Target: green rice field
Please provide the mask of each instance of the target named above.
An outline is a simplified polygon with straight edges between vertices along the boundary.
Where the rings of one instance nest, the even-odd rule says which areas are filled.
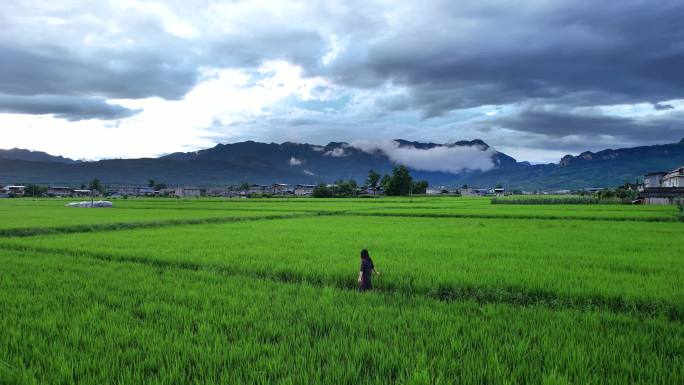
[[[586,205],[493,205],[485,198],[421,197],[358,199],[117,199],[111,209],[66,208],[64,199],[5,199],[0,201],[0,384],[680,384],[684,383],[684,223],[676,206]],[[372,293],[356,291],[360,249],[367,248],[382,275],[374,279]]]

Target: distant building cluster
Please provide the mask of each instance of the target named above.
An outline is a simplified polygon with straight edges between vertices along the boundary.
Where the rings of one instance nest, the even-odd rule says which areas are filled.
[[[106,188],[103,192],[93,190],[63,186],[50,186],[41,190],[38,194],[30,193],[26,186],[20,185],[6,186],[0,190],[0,197],[22,197],[26,195],[48,197],[76,198],[81,197],[102,196],[115,198],[130,197],[155,197],[190,198],[203,196],[212,197],[264,197],[268,196],[279,197],[312,197],[317,185],[276,183],[271,185],[253,184],[239,186],[213,187],[181,186],[157,189],[144,186],[123,186]],[[458,188],[443,186],[427,187],[424,194],[429,196],[452,195],[458,195],[474,197],[486,197],[511,195],[515,191],[507,190],[502,187],[492,188],[473,188],[465,186]],[[381,186],[375,187],[355,187],[354,196],[384,196],[384,190]],[[546,194],[570,194],[571,190],[560,190],[547,192],[536,192]],[[328,189],[338,188],[337,184],[324,184]],[[516,192],[524,194],[534,194],[530,192]]]
[[[132,197],[165,197],[190,198],[203,196],[216,197],[238,197],[261,196],[296,196],[301,197],[312,196],[316,185],[295,184],[297,185],[280,184],[264,185],[253,184],[239,187],[216,187],[202,188],[195,186],[181,186],[159,189],[155,189],[151,187],[129,186],[123,186],[111,188],[107,188],[102,191],[62,186],[55,186],[41,187],[39,193],[28,190],[32,186],[16,185],[10,185],[0,188],[0,198],[13,197],[35,196],[61,198],[72,198],[98,196],[103,196],[115,198]]]
[[[201,187],[185,185],[166,188],[164,184],[157,187],[137,186],[123,186],[102,188],[95,190],[66,186],[8,185],[0,188],[0,198],[32,196],[67,198],[98,197],[102,196],[114,198],[148,197],[194,198],[203,196],[231,198],[252,197],[309,197],[314,196],[316,189],[321,186],[333,190],[346,186],[333,184],[319,185],[278,183],[266,185],[245,183],[239,186],[215,187]],[[638,198],[631,203],[656,204],[684,204],[684,166],[668,172],[652,172],[645,175],[642,184],[628,184],[629,190],[638,192]],[[516,190],[508,190],[499,185],[495,188],[473,188],[465,185],[460,188],[444,186],[427,187],[424,193],[429,196],[452,195],[459,195],[467,197],[500,197],[516,194],[528,195],[547,194],[557,195],[576,194],[596,194],[606,189],[598,188],[586,188],[579,190],[562,190],[529,192]],[[381,196],[385,193],[382,187],[357,187],[353,185],[350,196]]]

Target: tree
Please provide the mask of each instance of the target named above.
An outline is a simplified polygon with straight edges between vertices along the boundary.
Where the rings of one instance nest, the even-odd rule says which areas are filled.
[[[37,197],[41,196],[47,192],[47,187],[39,186],[41,185],[31,184],[27,184],[25,190],[24,196],[27,197]]]
[[[355,180],[351,179],[347,181],[341,180],[336,181],[332,191],[333,196],[346,197],[352,197],[358,195],[356,190],[358,186]]]
[[[424,180],[419,180],[421,181],[413,182],[412,193],[415,194],[425,194],[428,186],[428,182]]]
[[[321,183],[314,187],[313,191],[312,196],[316,198],[328,198],[332,197],[332,192],[330,188],[325,184]]]
[[[90,183],[88,189],[94,192],[95,191],[97,191],[101,193],[104,191],[103,187],[99,179],[98,178],[94,178]]]
[[[411,191],[412,187],[412,178],[409,173],[408,169],[405,166],[401,165],[393,167],[393,175],[389,180],[386,188],[385,189],[385,194],[389,196],[402,196],[409,195]]]
[[[497,183],[495,187],[496,189],[500,189],[504,187],[502,185],[501,183]]]
[[[162,190],[167,189],[167,185],[164,183],[156,183],[153,188],[154,188],[155,191],[159,191]]]
[[[390,182],[391,178],[388,174],[383,175],[383,176],[380,181],[380,186],[382,186],[382,188],[386,190]]]
[[[148,182],[148,187],[154,188],[156,184],[154,179],[149,179]]]
[[[368,171],[368,175],[366,183],[367,186],[373,189],[373,194],[375,194],[375,190],[378,186],[379,181],[380,183],[381,176],[380,174],[371,169],[371,170]]]
[[[250,186],[248,182],[244,182],[239,186],[240,191],[248,191]]]

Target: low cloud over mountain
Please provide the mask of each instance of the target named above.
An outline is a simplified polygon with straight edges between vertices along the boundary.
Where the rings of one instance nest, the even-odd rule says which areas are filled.
[[[473,170],[486,171],[492,169],[495,165],[493,157],[497,153],[493,148],[477,145],[464,145],[460,146],[440,145],[424,148],[417,148],[411,144],[403,145],[397,141],[390,140],[386,141],[361,141],[353,142],[353,146],[372,153],[379,151],[387,155],[392,162],[405,165],[416,170],[436,172],[443,172],[456,174],[465,171]]]

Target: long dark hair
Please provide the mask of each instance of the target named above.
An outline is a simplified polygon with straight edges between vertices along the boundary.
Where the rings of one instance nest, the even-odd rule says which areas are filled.
[[[363,249],[362,251],[361,249],[360,255],[361,259],[370,259],[370,257],[369,253],[367,249]]]

